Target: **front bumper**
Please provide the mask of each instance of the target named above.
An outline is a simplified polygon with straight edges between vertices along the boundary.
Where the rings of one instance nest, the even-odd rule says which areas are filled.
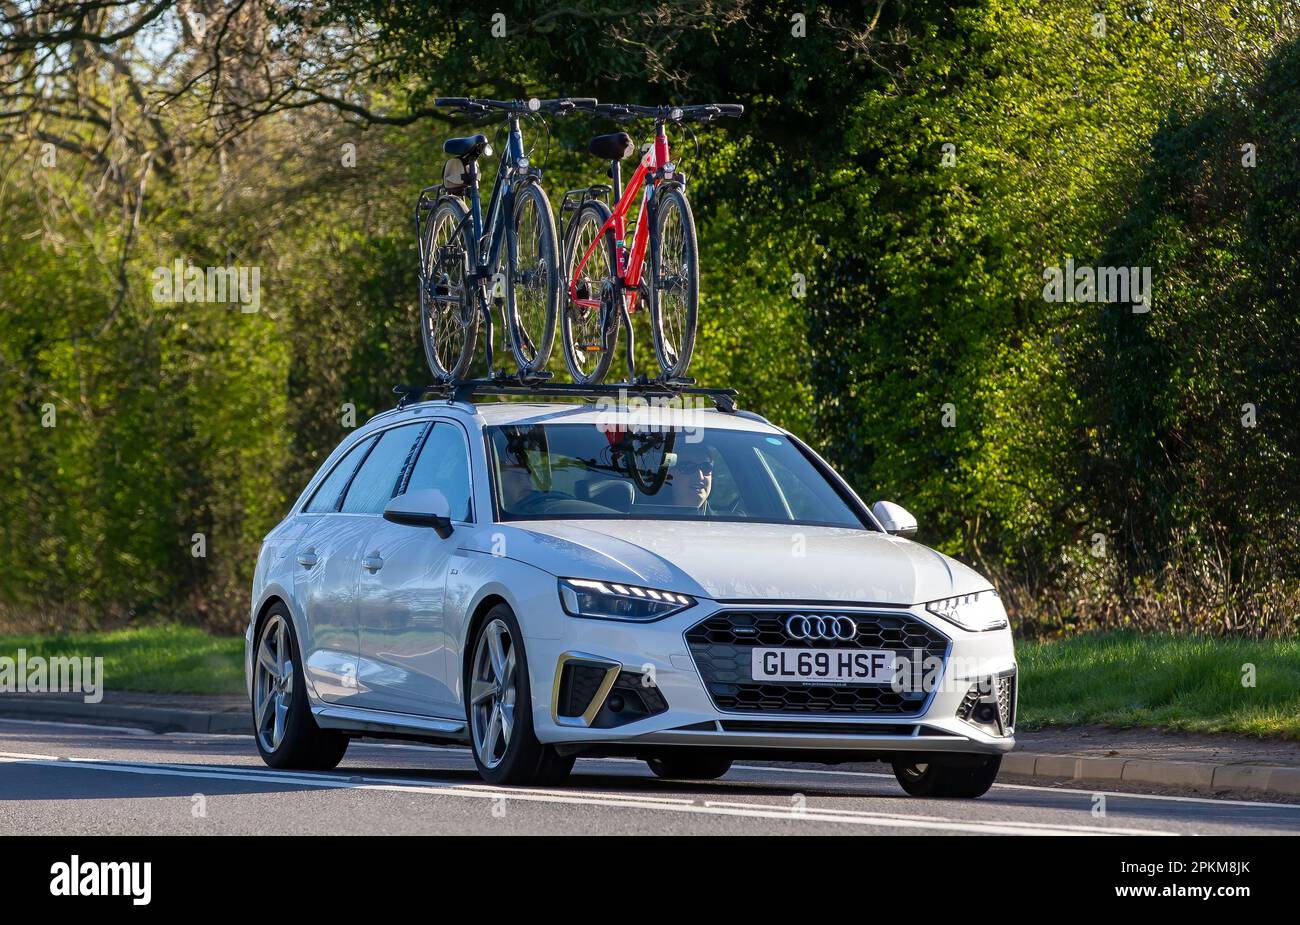
[[[561,617],[558,632],[532,637],[524,625],[532,681],[534,730],[542,742],[634,753],[637,748],[692,746],[761,753],[804,752],[953,752],[998,754],[1014,748],[1015,659],[1009,630],[973,634],[942,622],[919,608],[800,607],[799,603],[735,604],[701,601],[695,607],[652,624]],[[924,696],[899,701],[896,696],[856,697],[845,687],[846,697],[827,697],[822,687],[809,707],[807,696],[780,700],[720,696],[716,666],[705,666],[713,679],[712,690],[701,670],[701,650],[687,641],[688,631],[714,616],[733,611],[752,613],[831,611],[861,617],[887,616],[886,626],[897,626],[900,618],[943,649],[939,674],[928,679]],[[972,699],[989,690],[1011,700],[997,709],[978,714],[989,722],[976,722]],[[648,683],[655,697],[636,696],[636,682]],[[577,680],[564,666],[583,666],[586,676]],[[606,707],[611,695],[622,708],[616,716]],[[655,713],[655,698],[661,698],[664,707]]]

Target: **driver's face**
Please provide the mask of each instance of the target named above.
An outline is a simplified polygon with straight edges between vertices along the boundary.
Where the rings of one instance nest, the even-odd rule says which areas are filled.
[[[703,507],[712,489],[713,465],[712,457],[703,449],[690,448],[679,454],[677,460],[670,470],[670,485],[672,493],[672,503],[681,506]]]

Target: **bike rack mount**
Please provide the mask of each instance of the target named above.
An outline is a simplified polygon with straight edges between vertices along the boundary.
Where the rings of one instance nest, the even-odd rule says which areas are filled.
[[[501,377],[443,382],[426,385],[398,385],[392,389],[400,397],[397,407],[401,409],[429,397],[470,404],[475,396],[502,396],[544,398],[614,398],[626,403],[629,398],[645,399],[699,396],[712,400],[717,410],[733,414],[737,409],[737,390],[729,388],[712,388],[696,386],[690,379],[654,380],[586,385],[540,381],[530,382]]]

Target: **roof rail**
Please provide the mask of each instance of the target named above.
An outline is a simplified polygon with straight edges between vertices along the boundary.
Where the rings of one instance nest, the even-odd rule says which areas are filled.
[[[475,396],[509,396],[543,398],[616,398],[623,404],[633,397],[643,399],[701,396],[712,400],[717,410],[733,414],[737,409],[737,390],[729,388],[711,388],[695,386],[693,379],[641,380],[629,383],[604,383],[593,385],[540,382],[527,384],[514,380],[494,378],[465,380],[424,385],[397,385],[392,392],[401,396],[397,405],[399,409],[428,398],[440,398],[469,404]]]

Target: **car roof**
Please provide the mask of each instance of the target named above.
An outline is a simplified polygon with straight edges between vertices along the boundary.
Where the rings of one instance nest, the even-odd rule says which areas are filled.
[[[461,418],[472,418],[485,427],[515,424],[606,424],[614,422],[631,426],[639,424],[679,427],[697,427],[777,433],[781,431],[765,419],[750,412],[722,412],[713,407],[711,402],[686,396],[669,404],[633,401],[630,405],[613,402],[536,402],[490,401],[474,404],[441,399],[415,403],[376,416],[370,423],[397,413],[414,411],[414,415],[451,411]]]

